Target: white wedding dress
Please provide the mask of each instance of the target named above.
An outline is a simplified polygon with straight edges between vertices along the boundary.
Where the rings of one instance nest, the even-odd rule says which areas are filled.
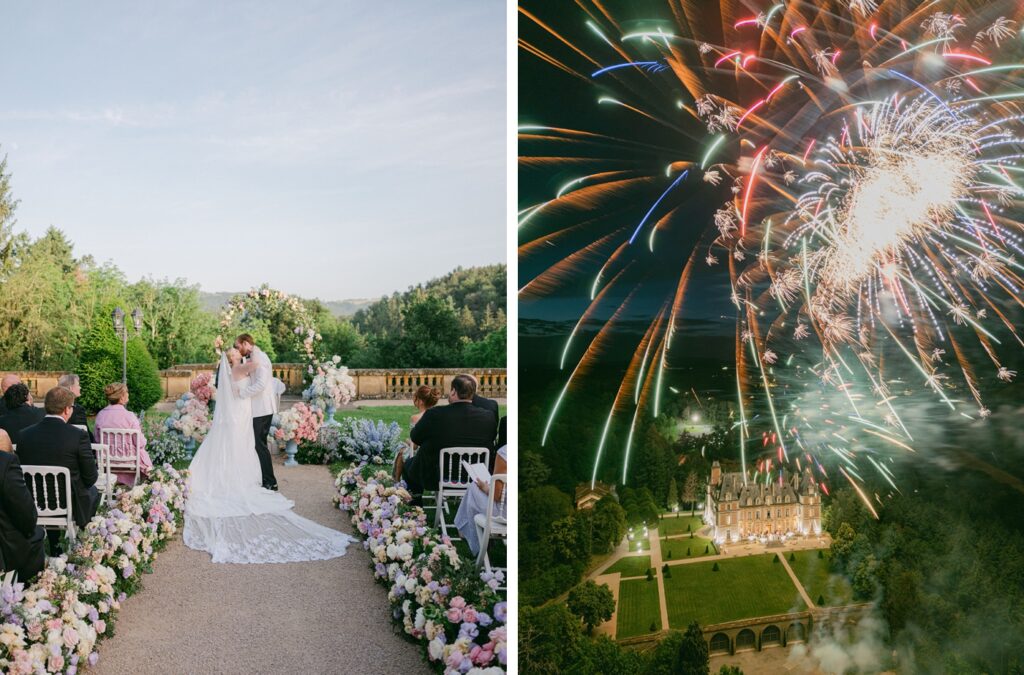
[[[261,470],[255,449],[250,400],[236,396],[234,384],[244,388],[247,379],[232,381],[232,371],[223,355],[219,369],[216,405],[211,428],[191,463],[190,494],[185,509],[184,543],[191,548],[210,552],[215,563],[278,563],[328,559],[343,555],[351,539],[348,535],[328,528],[299,516],[292,511],[293,502],[280,494],[261,487]]]

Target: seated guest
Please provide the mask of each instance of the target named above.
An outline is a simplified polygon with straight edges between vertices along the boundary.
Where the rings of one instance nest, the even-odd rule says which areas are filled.
[[[80,380],[78,375],[74,374],[65,374],[60,377],[58,381],[58,385],[67,389],[75,395],[76,399],[74,406],[74,412],[68,423],[74,425],[84,426],[90,437],[90,442],[96,442],[92,432],[88,428],[86,410],[76,401],[81,395]]]
[[[13,445],[9,436],[6,431],[0,428],[0,452],[14,453]]]
[[[0,550],[3,572],[15,571],[19,582],[28,582],[43,569],[45,562],[44,540],[45,536],[44,529],[37,525],[37,510],[33,497],[26,484],[21,466],[16,455],[9,452],[0,452]]]
[[[412,493],[421,495],[424,489],[435,490],[440,479],[439,459],[441,449],[453,447],[480,447],[492,449],[497,427],[497,417],[490,411],[473,405],[472,401],[476,391],[476,382],[471,376],[463,374],[455,377],[448,398],[449,404],[445,406],[436,406],[426,410],[411,431],[411,441],[420,447],[413,457],[405,461],[402,476]]]
[[[499,409],[499,404],[494,400],[475,394],[474,395],[472,401],[473,405],[492,412],[497,422],[500,414]],[[465,375],[468,377],[472,378],[476,389],[479,390],[479,383],[475,377],[471,375]]]
[[[141,425],[137,416],[125,407],[129,399],[129,393],[126,385],[120,382],[107,385],[104,390],[109,405],[99,411],[94,421],[95,435],[103,443],[103,429],[138,429],[141,446],[138,450],[140,466],[140,476],[147,476],[152,466],[152,462],[145,449],[146,443],[145,437],[141,435]],[[119,482],[130,486],[134,480],[134,472],[122,471],[114,471]]]
[[[6,413],[7,409],[2,397],[3,395],[9,387],[15,384],[21,383],[20,377],[17,374],[9,373],[0,378],[0,416]]]
[[[9,387],[3,395],[7,412],[0,416],[0,427],[8,433],[13,444],[18,445],[22,430],[39,422],[45,415],[43,410],[35,407],[29,403],[30,397],[29,391],[26,385],[18,383]]]
[[[80,527],[84,527],[94,515],[99,503],[99,492],[95,486],[98,476],[98,468],[87,433],[66,423],[73,411],[75,395],[63,387],[55,387],[46,393],[44,405],[46,415],[42,421],[23,430],[17,449],[17,455],[23,465],[63,466],[69,469],[72,494],[68,501],[72,506],[74,521]],[[60,534],[56,531],[50,531],[49,536],[54,556],[59,548]]]
[[[416,426],[425,411],[435,406],[441,396],[441,392],[438,388],[433,388],[427,385],[421,385],[416,391],[414,395],[413,404],[418,412],[410,417],[410,429]],[[394,471],[394,476],[396,480],[400,480],[406,456],[404,452],[399,452],[395,460]],[[410,449],[414,450],[416,446],[410,441]]]
[[[476,515],[483,513],[486,517],[490,486],[489,482],[475,481],[468,489],[462,499],[453,523],[468,545],[474,556],[479,555],[480,547],[474,520]],[[507,474],[507,451],[506,446],[502,446],[497,452],[493,475],[500,474]],[[506,518],[505,509],[498,506],[501,502],[503,486],[498,484],[496,494],[492,496],[496,504],[491,516]]]

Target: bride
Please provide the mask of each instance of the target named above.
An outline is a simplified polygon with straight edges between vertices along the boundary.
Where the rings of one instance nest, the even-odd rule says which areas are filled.
[[[239,388],[246,386],[252,363],[241,363],[241,354],[232,348],[221,359],[218,376],[217,399],[211,428],[191,463],[190,494],[185,509],[184,543],[191,548],[209,552],[216,563],[273,563],[328,559],[343,555],[351,537],[296,515],[292,510],[293,502],[276,492],[263,488],[259,460],[254,450],[254,436],[250,401],[238,396]]]

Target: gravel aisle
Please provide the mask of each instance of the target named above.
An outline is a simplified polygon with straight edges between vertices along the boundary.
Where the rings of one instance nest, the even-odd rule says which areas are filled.
[[[144,577],[144,589],[124,603],[116,624],[116,635],[100,645],[100,660],[92,672],[104,675],[150,673],[429,673],[417,647],[395,633],[390,622],[386,591],[373,582],[367,554],[358,542],[353,542],[343,557],[326,561],[262,565],[212,564],[209,555],[186,548],[179,537],[155,560],[153,573]],[[345,515],[332,507],[333,484],[325,466],[283,467],[278,456],[274,465],[282,493],[294,501],[297,514],[351,534],[352,529]]]

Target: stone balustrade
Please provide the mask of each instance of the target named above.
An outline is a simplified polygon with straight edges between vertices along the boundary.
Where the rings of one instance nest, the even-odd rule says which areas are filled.
[[[479,394],[489,398],[507,398],[507,374],[505,369],[470,368],[466,369],[350,369],[349,373],[355,382],[357,400],[377,399],[390,400],[410,400],[418,386],[425,385],[436,387],[442,391],[442,395],[447,395],[453,378],[460,373],[472,373],[479,381]],[[202,372],[214,372],[216,363],[202,364],[182,364],[160,372],[165,398],[173,400],[189,390],[191,380]],[[65,373],[56,371],[34,371],[17,373],[38,400],[51,388],[56,386],[58,378]],[[274,364],[273,376],[284,382],[289,393],[295,394],[302,393],[304,364]]]

